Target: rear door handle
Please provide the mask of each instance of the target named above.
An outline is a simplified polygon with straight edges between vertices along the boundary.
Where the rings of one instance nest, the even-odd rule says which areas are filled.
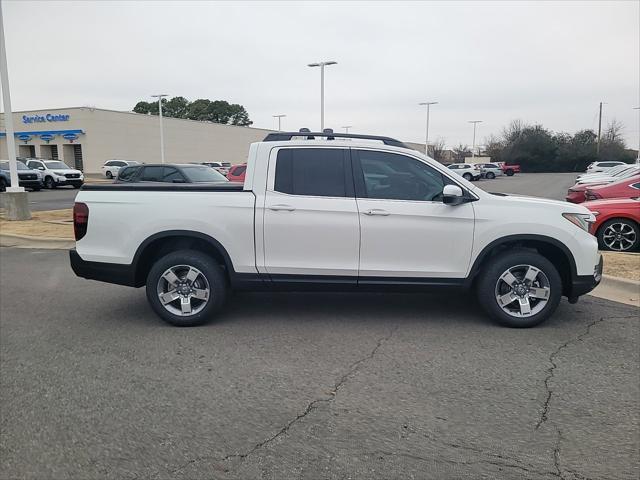
[[[294,211],[295,207],[289,205],[281,204],[276,204],[278,205],[274,205],[267,207],[271,210],[276,211]]]
[[[363,214],[371,216],[375,215],[382,216],[387,216],[391,214],[385,210],[379,209],[371,209],[369,210],[363,212]]]

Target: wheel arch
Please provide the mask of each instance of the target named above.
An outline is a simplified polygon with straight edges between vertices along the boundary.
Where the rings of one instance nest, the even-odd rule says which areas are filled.
[[[577,276],[577,272],[575,260],[571,252],[566,245],[556,239],[542,235],[530,234],[518,234],[502,237],[497,239],[485,246],[475,260],[468,276],[469,283],[473,283],[485,264],[496,255],[506,250],[517,248],[530,249],[536,251],[553,263],[561,277],[563,285],[563,294],[567,295],[571,287],[573,279]]]
[[[147,275],[154,261],[172,251],[179,249],[191,249],[200,251],[214,258],[223,268],[227,281],[231,282],[235,272],[231,258],[224,246],[216,239],[204,233],[186,230],[171,230],[157,233],[149,237],[142,242],[135,253],[133,261],[135,286],[139,287],[145,284]]]

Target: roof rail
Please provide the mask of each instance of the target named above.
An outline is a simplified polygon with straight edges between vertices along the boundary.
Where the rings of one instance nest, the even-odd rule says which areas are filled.
[[[393,138],[382,136],[356,134],[342,133],[335,133],[330,129],[326,129],[322,132],[311,132],[306,127],[297,132],[283,132],[271,133],[266,136],[263,141],[265,142],[276,141],[289,141],[294,137],[305,137],[309,140],[313,140],[317,137],[325,137],[329,140],[334,140],[337,138],[363,139],[380,141],[386,145],[408,148],[405,144]]]

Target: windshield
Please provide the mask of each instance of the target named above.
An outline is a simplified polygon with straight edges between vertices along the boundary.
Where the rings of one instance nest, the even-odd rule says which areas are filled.
[[[69,169],[71,168],[64,163],[60,161],[46,161],[45,164],[49,169]]]
[[[207,166],[195,166],[193,167],[184,167],[182,171],[189,179],[190,181],[195,183],[206,182],[228,182],[227,178],[217,171]]]
[[[26,165],[19,161],[17,161],[17,170],[30,170]],[[1,162],[0,163],[0,169],[5,170],[9,170],[9,162],[5,161]]]

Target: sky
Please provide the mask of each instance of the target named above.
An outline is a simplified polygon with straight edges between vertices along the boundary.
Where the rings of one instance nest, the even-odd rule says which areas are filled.
[[[640,77],[640,1],[507,2],[294,2],[48,1],[2,0],[13,111],[79,106],[126,110],[155,93],[222,100],[244,105],[257,128],[278,128],[274,114],[285,114],[283,129],[320,128],[320,71],[306,64],[326,60],[339,62],[325,69],[325,126],[338,131],[351,124],[351,132],[394,136],[404,141],[424,143],[426,110],[417,103],[432,100],[429,141],[442,138],[448,146],[472,143],[473,127],[468,120],[480,120],[477,144],[515,119],[570,133],[583,129],[598,129],[598,103],[603,101],[603,126],[614,118],[623,123],[627,146],[638,148],[640,119]]]

